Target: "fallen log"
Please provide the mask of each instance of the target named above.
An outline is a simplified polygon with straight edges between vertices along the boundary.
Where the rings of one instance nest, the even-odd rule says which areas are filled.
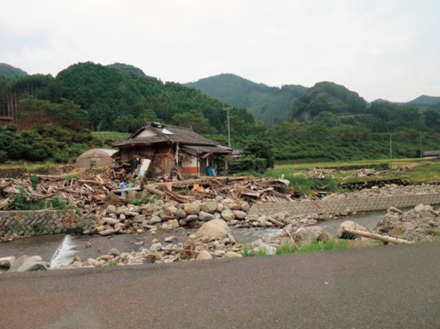
[[[79,180],[80,184],[81,183],[93,184],[104,185],[104,182],[97,181],[91,180]]]
[[[279,227],[283,227],[284,225],[285,224],[281,222],[272,218],[273,217],[267,217],[268,220],[274,224]]]
[[[154,188],[150,186],[144,186],[144,189],[152,193],[162,196],[165,194],[164,192]]]
[[[410,244],[415,243],[410,241],[398,238],[395,238],[378,234],[364,231],[348,229],[344,229],[343,231],[351,234],[360,236],[373,239],[379,240],[385,242],[396,244]]]

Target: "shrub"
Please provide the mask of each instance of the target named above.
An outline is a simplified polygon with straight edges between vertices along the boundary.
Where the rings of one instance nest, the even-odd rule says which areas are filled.
[[[0,149],[0,164],[5,163],[8,159],[8,155],[5,151],[1,151]]]

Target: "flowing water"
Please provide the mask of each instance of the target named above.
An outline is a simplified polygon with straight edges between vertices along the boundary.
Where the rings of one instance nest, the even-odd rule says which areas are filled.
[[[175,243],[182,242],[187,235],[195,233],[198,229],[180,229],[176,231],[159,231],[157,235],[153,237],[150,233],[135,235],[118,235],[103,237],[98,235],[90,236],[53,235],[33,237],[28,239],[14,241],[0,244],[0,257],[28,255],[40,255],[45,261],[50,260],[51,267],[56,267],[60,265],[70,263],[77,254],[82,259],[95,258],[107,253],[111,248],[115,248],[122,252],[126,252],[139,251],[143,248],[150,246],[153,239],[157,239],[164,244],[163,239],[173,234],[176,238]],[[356,215],[319,223],[318,225],[331,234],[336,235],[339,225],[346,220],[352,220],[368,228],[373,228],[386,212],[367,213]],[[265,236],[278,236],[282,230],[274,228],[231,228],[232,234],[240,243],[249,243]],[[91,247],[86,247],[89,243]]]
[[[71,264],[77,252],[77,249],[72,237],[73,236],[67,235],[65,237],[53,255],[49,263],[51,268],[55,268],[61,265],[66,265]]]

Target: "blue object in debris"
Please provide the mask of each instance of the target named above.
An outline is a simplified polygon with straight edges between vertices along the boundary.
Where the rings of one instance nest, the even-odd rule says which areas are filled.
[[[125,185],[122,181],[120,184],[120,189],[123,189],[121,190],[125,189]]]

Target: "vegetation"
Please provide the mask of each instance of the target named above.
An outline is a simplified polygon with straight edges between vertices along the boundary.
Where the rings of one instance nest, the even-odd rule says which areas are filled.
[[[414,158],[420,155],[420,139],[423,150],[440,149],[440,113],[435,110],[435,98],[431,98],[423,107],[379,101],[368,103],[357,94],[340,85],[328,82],[321,82],[310,88],[298,86],[285,86],[281,88],[273,88],[252,82],[233,75],[221,75],[187,85],[199,89],[237,106],[230,110],[232,146],[244,151],[245,157],[231,164],[232,169],[258,172],[273,167],[274,160],[305,161],[351,161],[389,158],[391,134],[393,145],[393,158]],[[146,75],[139,69],[129,65],[117,63],[109,66],[104,66],[88,62],[73,65],[62,71],[56,77],[39,75],[11,78],[0,77],[0,100],[11,94],[25,96],[19,103],[19,126],[0,129],[0,163],[13,160],[66,162],[91,147],[108,147],[113,143],[138,129],[146,121],[157,121],[189,127],[208,138],[227,145],[227,104],[203,94],[197,90],[174,83],[164,83],[157,79]],[[250,112],[272,126],[257,121]]]
[[[20,69],[4,63],[0,63],[0,76],[11,77],[20,77],[25,76],[28,74],[27,73]]]
[[[270,125],[278,121],[286,120],[290,112],[293,100],[299,97],[305,93],[308,88],[297,85],[285,85],[280,88],[267,86],[263,84],[258,84],[240,77],[233,74],[222,74],[204,79],[195,82],[186,84],[186,86],[194,88],[208,95],[218,99],[233,106],[241,108],[246,108],[258,119]]]
[[[398,179],[414,184],[427,183],[435,181],[440,181],[440,163],[436,162],[423,162],[418,159],[410,161],[410,159],[402,159],[402,160],[394,162],[393,169],[387,171],[382,175],[378,177],[354,177],[352,176],[358,169],[349,169],[350,163],[336,163],[331,167],[338,167],[345,168],[332,174],[324,175],[324,179],[312,178],[306,177],[305,173],[308,168],[315,168],[321,166],[317,164],[279,165],[272,169],[267,170],[264,176],[272,178],[283,178],[290,181],[290,186],[298,195],[312,195],[319,191],[323,191],[333,193],[341,193],[346,191],[341,186],[341,184],[358,183],[372,181],[376,182],[393,180]],[[360,162],[353,162],[354,167],[358,167]],[[407,172],[399,169],[409,167]],[[362,162],[367,165],[369,163]],[[377,164],[377,161],[372,162]]]
[[[313,240],[309,242],[298,245],[286,241],[276,250],[276,255],[280,255],[297,253],[314,252],[325,251],[344,250],[353,248],[352,247],[349,240],[337,240],[331,239],[329,240],[319,241]],[[255,253],[251,251],[246,243],[243,248],[242,255],[243,257],[262,256],[266,256],[266,252],[264,248],[260,248]]]

